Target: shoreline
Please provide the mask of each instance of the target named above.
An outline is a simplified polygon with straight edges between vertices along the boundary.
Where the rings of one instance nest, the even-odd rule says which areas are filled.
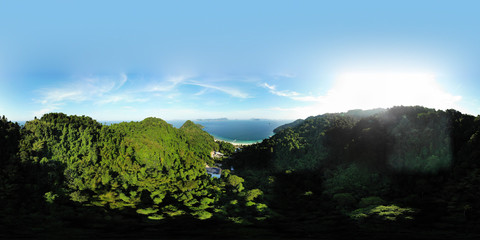
[[[251,145],[261,142],[262,141],[258,141],[254,142],[255,141],[249,142],[234,142],[218,138],[214,136],[214,141],[220,141],[227,142],[235,146],[235,147],[239,147]]]

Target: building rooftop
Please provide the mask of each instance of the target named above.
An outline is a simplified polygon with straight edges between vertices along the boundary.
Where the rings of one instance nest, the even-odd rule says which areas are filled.
[[[213,177],[220,178],[221,174],[221,170],[223,169],[216,167],[206,167],[207,174],[211,175]]]

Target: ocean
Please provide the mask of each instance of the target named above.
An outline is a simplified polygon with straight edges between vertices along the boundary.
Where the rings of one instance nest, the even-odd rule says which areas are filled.
[[[291,120],[272,120],[262,119],[240,120],[233,120],[222,119],[218,120],[194,120],[194,122],[203,126],[205,131],[220,140],[242,144],[249,144],[259,142],[273,135],[273,130],[281,125],[292,122]],[[166,121],[179,129],[185,121],[174,120],[176,121]]]

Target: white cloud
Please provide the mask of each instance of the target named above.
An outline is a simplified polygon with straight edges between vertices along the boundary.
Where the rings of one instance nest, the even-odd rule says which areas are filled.
[[[47,113],[53,112],[59,109],[58,105],[51,105],[47,107],[39,110],[38,111],[34,111],[33,114],[35,116],[40,117]]]
[[[205,88],[200,91],[194,94],[196,96],[200,96],[206,93],[207,91],[208,93],[208,89],[206,88]]]
[[[300,95],[300,94],[294,91],[285,90],[281,91],[277,90],[275,85],[269,85],[268,83],[264,83],[260,86],[262,86],[265,88],[269,89],[269,90],[271,93],[279,96],[288,97],[292,98],[292,97]]]
[[[148,92],[165,92],[167,93],[175,90],[178,86],[185,85],[189,85],[203,87],[204,89],[192,95],[198,96],[205,94],[208,90],[212,90],[219,91],[238,98],[247,98],[251,97],[247,94],[235,88],[233,88],[211,84],[212,83],[205,83],[192,80],[193,76],[185,75],[180,75],[178,76],[174,76],[170,77],[165,81],[158,83],[153,84],[148,87],[143,91]],[[156,96],[164,96],[163,94]],[[178,93],[174,95],[178,96]]]
[[[353,109],[367,109],[381,107],[387,108],[397,105],[420,105],[440,109],[453,108],[464,111],[458,104],[462,97],[453,95],[442,89],[432,74],[366,73],[348,73],[339,75],[332,87],[325,95],[304,94],[290,90],[281,90],[273,84],[265,83],[258,85],[273,95],[292,100],[289,104],[295,103],[287,107],[280,105],[275,108],[253,108],[244,110],[238,109],[228,111],[204,110],[207,108],[189,109],[184,107],[197,105],[195,101],[207,94],[220,96],[219,92],[240,99],[251,98],[249,94],[237,88],[233,88],[225,81],[196,80],[186,75],[173,76],[154,84],[146,85],[140,81],[136,89],[127,88],[128,77],[123,73],[117,78],[107,77],[95,77],[85,78],[56,87],[39,91],[40,97],[35,100],[40,104],[39,110],[34,112],[37,117],[52,111],[63,111],[72,106],[71,103],[86,103],[94,105],[94,117],[108,119],[108,116],[119,118],[131,115],[137,119],[142,119],[156,113],[158,117],[190,119],[224,117],[244,119],[254,117],[276,119],[290,119],[303,118],[328,112],[341,112]],[[222,109],[224,103],[216,98],[205,98],[202,102],[206,106],[210,100]],[[149,109],[155,99],[160,109]],[[190,98],[181,98],[187,94],[194,97]],[[116,106],[107,108],[108,104],[116,104]],[[134,104],[148,101],[150,104]],[[186,85],[198,87],[182,88]],[[130,107],[120,107],[126,105]]]
[[[127,82],[128,78],[126,74],[124,73],[119,74],[121,75],[121,78],[119,83],[117,89],[120,88]]]
[[[128,80],[126,74],[121,74],[120,78],[102,77],[89,77],[80,79],[63,85],[63,86],[52,88],[46,88],[38,90],[40,97],[36,101],[42,104],[42,109],[34,112],[37,117],[49,112],[61,109],[61,106],[66,104],[69,102],[84,102],[89,101],[98,104],[112,103],[122,101],[133,102],[143,100],[140,98],[134,98],[130,96],[119,94],[113,94],[120,90]]]
[[[97,104],[105,104],[121,102],[133,103],[134,102],[146,102],[150,99],[146,98],[139,98],[126,94],[119,94],[115,95],[107,95],[100,99],[95,102]]]
[[[241,98],[247,98],[251,97],[247,94],[237,89],[221,86],[207,84],[195,82],[190,82],[185,84],[200,86],[208,89],[218,90],[217,91],[223,92],[230,95],[234,97]]]
[[[85,97],[86,97],[82,91],[71,89],[52,89],[51,91],[47,90],[44,92],[44,96],[42,100],[40,101],[42,104],[46,104],[60,102],[67,100],[77,101],[81,101],[85,99]]]
[[[285,72],[280,72],[273,74],[274,77],[289,78],[295,78],[296,76],[296,75],[291,73]]]
[[[157,83],[153,84],[145,89],[144,91],[147,92],[167,92],[172,90],[189,79],[191,78],[191,76],[185,75],[180,75],[176,76],[171,76],[166,79],[167,80],[160,83]]]
[[[117,106],[112,106],[112,108],[105,108],[111,104],[121,104],[133,106],[136,103],[148,102],[153,103],[154,100],[163,107],[168,108],[179,105],[181,101],[186,101],[191,99],[186,100],[180,97],[183,93],[195,96],[200,96],[210,92],[221,92],[240,99],[249,98],[248,94],[238,89],[227,86],[222,86],[222,83],[218,84],[209,83],[207,80],[200,81],[192,80],[191,76],[185,75],[170,76],[164,80],[148,84],[142,79],[135,81],[135,88],[131,88],[134,84],[125,87],[129,77],[125,74],[120,74],[120,76],[115,78],[109,76],[105,77],[87,77],[55,87],[36,90],[40,96],[34,100],[40,104],[40,110],[34,112],[36,116],[53,111],[63,111],[77,107],[86,107],[85,103],[92,105],[95,110],[94,114],[101,116],[109,114],[116,118],[116,113],[122,113],[125,117],[125,111],[132,110],[129,108],[124,108]],[[179,87],[188,85],[201,87],[197,92],[191,92],[191,88],[185,89]],[[80,106],[71,105],[79,103],[85,104]],[[139,110],[145,107],[138,105]]]
[[[89,100],[95,100],[95,98],[103,96],[106,94],[119,89],[124,85],[127,80],[126,74],[122,74],[120,79],[104,78],[97,77],[93,78],[84,78],[63,86],[59,88],[45,89],[41,89],[41,95],[43,95],[40,101],[42,104],[55,103],[66,101],[75,101],[77,102]]]
[[[275,91],[275,86],[273,85],[269,85],[268,83],[265,83],[261,85],[266,88],[272,90],[270,91]]]
[[[304,102],[319,102],[324,101],[325,97],[323,96],[297,96],[295,97],[291,97],[291,99]]]

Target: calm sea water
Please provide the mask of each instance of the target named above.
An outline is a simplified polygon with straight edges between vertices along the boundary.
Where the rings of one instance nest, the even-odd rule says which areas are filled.
[[[291,120],[277,120],[255,119],[250,120],[196,120],[194,122],[203,126],[205,131],[212,135],[217,139],[225,141],[245,144],[259,142],[273,135],[273,130],[281,125],[292,122]],[[167,122],[178,128],[182,126],[185,120],[172,120]],[[120,121],[108,121],[104,122],[100,121],[103,124],[112,124],[122,122]],[[25,125],[24,121],[18,123],[21,125]]]
[[[206,120],[194,121],[194,122],[203,126],[205,131],[212,135],[217,139],[231,142],[242,143],[252,143],[259,142],[273,135],[273,130],[281,125],[291,122],[291,120],[276,120],[255,119],[251,120]],[[180,127],[186,121],[167,121],[175,127]]]

